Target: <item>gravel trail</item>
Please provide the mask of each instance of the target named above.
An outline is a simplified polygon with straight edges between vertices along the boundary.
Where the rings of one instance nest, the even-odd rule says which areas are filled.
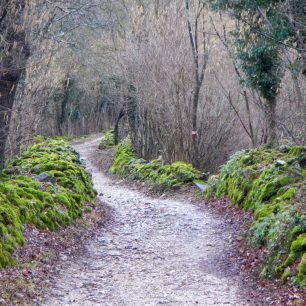
[[[199,208],[185,200],[173,200],[155,199],[145,196],[142,192],[123,186],[105,175],[95,166],[96,162],[97,148],[99,140],[95,139],[74,146],[86,161],[88,170],[92,173],[95,186],[102,201],[110,206],[112,210],[112,219],[107,227],[101,231],[93,241],[88,241],[85,254],[71,261],[67,260],[66,264],[60,270],[56,282],[50,285],[49,293],[44,305],[121,305],[129,305],[134,306],[145,305],[259,305],[248,299],[247,290],[229,266],[224,272],[224,266],[218,264],[219,259],[229,246],[228,237],[221,220],[217,219],[208,212]]]

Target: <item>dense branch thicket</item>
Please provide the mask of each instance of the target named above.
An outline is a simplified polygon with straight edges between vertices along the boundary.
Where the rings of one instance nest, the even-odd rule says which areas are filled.
[[[31,143],[35,134],[42,134],[46,136],[64,135],[82,135],[100,131],[103,128],[109,127],[116,116],[117,110],[121,104],[122,96],[120,88],[122,83],[122,73],[120,69],[120,61],[117,61],[121,46],[118,34],[121,27],[117,20],[122,19],[120,15],[113,16],[113,6],[107,1],[65,1],[51,1],[38,0],[30,2],[27,11],[22,11],[26,18],[26,22],[23,28],[26,35],[27,45],[31,55],[27,62],[23,62],[23,74],[20,69],[19,82],[10,93],[15,99],[13,109],[9,109],[9,114],[12,118],[5,131],[6,153],[8,157],[17,153],[24,147]],[[12,63],[18,64],[18,56],[14,54],[11,58]]]
[[[4,156],[5,148],[11,117],[11,112],[13,105],[18,82],[25,69],[26,60],[29,55],[28,50],[26,45],[25,28],[24,24],[26,11],[28,7],[27,1],[11,1],[7,0],[1,2],[0,7],[0,78],[0,167],[2,167],[4,162]]]
[[[172,1],[160,9],[158,14],[148,6],[135,12],[132,34],[127,48],[128,56],[127,68],[130,82],[136,88],[134,100],[137,105],[136,112],[137,123],[130,124],[134,144],[141,155],[148,159],[162,155],[167,162],[178,160],[192,162],[200,168],[213,171],[233,152],[240,148],[268,143],[272,145],[283,140],[290,143],[305,144],[305,81],[302,74],[302,64],[299,53],[293,45],[286,47],[269,35],[275,35],[276,30],[268,32],[266,19],[248,8],[239,13],[254,24],[235,23],[230,16],[236,16],[234,11],[227,6],[218,15],[209,4],[202,1],[187,1],[187,8],[185,1]]]
[[[37,0],[29,2],[17,1],[3,1],[1,5],[1,65],[10,75],[14,74],[14,81],[1,96],[1,152],[5,143],[7,158],[17,153],[32,140],[35,133],[48,136],[89,134],[111,126],[115,126],[115,142],[128,131],[131,135],[132,143],[138,154],[149,160],[161,156],[165,162],[183,161],[189,162],[206,171],[214,171],[238,149],[265,144],[275,145],[279,142],[306,144],[305,57],[305,17],[299,1],[216,1],[188,0],[148,1],[97,1],[79,0],[70,2]],[[8,76],[2,75],[0,79],[4,82]]]

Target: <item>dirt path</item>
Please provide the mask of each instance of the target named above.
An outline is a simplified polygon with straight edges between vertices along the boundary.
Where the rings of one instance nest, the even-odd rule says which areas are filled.
[[[246,289],[230,270],[224,271],[224,267],[218,266],[219,259],[228,246],[228,237],[224,232],[222,223],[207,212],[199,209],[186,201],[165,200],[148,198],[140,192],[118,184],[103,174],[94,165],[95,153],[99,140],[93,140],[75,146],[87,163],[87,167],[92,174],[95,186],[103,201],[113,208],[113,218],[109,225],[97,237],[94,241],[89,241],[85,255],[62,266],[56,283],[50,285],[49,296],[44,305],[170,305],[254,305],[257,303],[247,300]]]

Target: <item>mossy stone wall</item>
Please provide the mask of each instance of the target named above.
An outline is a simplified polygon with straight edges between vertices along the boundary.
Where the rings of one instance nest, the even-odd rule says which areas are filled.
[[[114,162],[109,172],[134,180],[147,181],[157,191],[161,192],[173,189],[192,182],[200,178],[200,172],[194,169],[191,164],[187,164],[183,162],[177,162],[170,165],[163,165],[161,159],[154,160],[149,162],[143,159],[137,157],[132,148],[131,141],[127,138],[122,141],[117,147]]]
[[[43,230],[51,230],[53,231],[70,224],[77,218],[81,217],[85,209],[86,204],[94,201],[96,194],[90,177],[83,166],[79,163],[78,154],[71,149],[66,142],[60,139],[54,140],[41,140],[20,155],[21,156],[9,163],[7,167],[0,175],[0,269],[14,263],[14,258],[13,254],[17,247],[24,245],[23,228],[23,224],[29,224]]]
[[[267,253],[262,275],[268,277],[282,277],[283,281],[290,279],[294,282],[304,286],[306,276],[305,271],[306,237],[306,211],[305,207],[306,197],[306,180],[305,176],[306,164],[306,147],[290,147],[277,150],[262,147],[257,149],[244,151],[236,153],[227,164],[223,166],[219,175],[211,177],[208,182],[208,187],[205,191],[204,195],[207,199],[213,196],[220,197],[228,196],[232,202],[244,209],[254,211],[254,221],[249,231],[249,240],[252,245],[266,248]]]
[[[99,149],[101,149],[101,150],[113,147],[115,144],[115,140],[114,129],[112,129],[105,132],[101,141],[99,145]]]

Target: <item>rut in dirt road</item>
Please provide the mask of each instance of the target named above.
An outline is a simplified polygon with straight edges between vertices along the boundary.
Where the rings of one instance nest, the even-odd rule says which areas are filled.
[[[252,305],[238,279],[228,271],[225,277],[218,267],[218,260],[228,245],[227,239],[223,232],[222,224],[208,213],[185,201],[153,199],[145,196],[140,192],[119,185],[103,174],[92,164],[98,144],[98,139],[74,146],[87,162],[87,167],[92,174],[95,186],[103,201],[113,208],[113,220],[109,226],[101,231],[94,240],[89,242],[85,255],[69,263],[60,270],[56,283],[51,286],[45,305],[176,305]]]

